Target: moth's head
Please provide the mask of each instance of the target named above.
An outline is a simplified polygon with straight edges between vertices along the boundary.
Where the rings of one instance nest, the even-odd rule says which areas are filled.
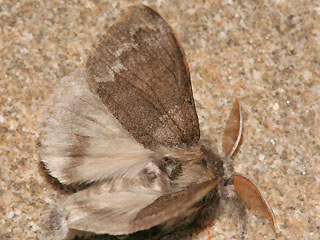
[[[179,187],[183,188],[191,185],[201,183],[210,180],[215,179],[219,176],[223,176],[224,171],[223,168],[223,163],[220,157],[216,155],[213,151],[203,145],[199,145],[199,146],[187,148],[175,149],[170,149],[161,160],[159,166],[163,173],[167,175],[171,182],[171,185],[175,187]]]

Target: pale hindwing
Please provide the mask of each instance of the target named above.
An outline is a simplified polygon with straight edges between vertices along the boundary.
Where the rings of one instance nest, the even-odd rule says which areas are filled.
[[[160,192],[136,186],[127,191],[111,191],[108,183],[103,184],[99,184],[82,191],[76,193],[68,197],[64,204],[65,210],[68,215],[68,227],[75,229],[103,234],[107,233],[113,235],[129,234],[141,230],[146,229],[139,225],[131,224],[132,221],[140,210],[149,205],[160,195]]]
[[[85,231],[91,231],[97,233],[106,233],[114,235],[129,234],[138,231],[148,229],[156,225],[161,224],[171,219],[188,214],[190,209],[207,194],[217,186],[221,179],[220,177],[194,186],[187,190],[169,193],[165,195],[161,192],[137,186],[125,191],[112,191],[109,184],[99,184],[74,194],[67,198],[64,204],[64,208],[68,216],[68,227]]]
[[[137,143],[129,133],[125,130],[121,126],[98,97],[91,93],[87,86],[86,73],[82,70],[78,70],[70,76],[62,79],[62,83],[55,91],[50,101],[44,122],[44,130],[40,137],[40,156],[52,176],[56,177],[61,182],[67,184],[78,182],[91,182],[104,179],[116,177],[133,177],[150,161],[151,151],[144,148],[141,144]]]

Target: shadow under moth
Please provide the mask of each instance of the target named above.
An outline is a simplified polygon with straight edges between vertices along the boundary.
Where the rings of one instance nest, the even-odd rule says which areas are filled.
[[[183,49],[170,27],[160,15],[149,7],[141,5],[128,8],[114,24],[108,28],[88,58],[86,65],[63,79],[52,96],[44,120],[44,127],[40,137],[39,151],[41,160],[50,174],[64,185],[84,185],[84,188],[69,195],[49,211],[46,227],[51,231],[53,239],[66,239],[70,231],[77,230],[97,234],[126,235],[157,226],[167,232],[181,225],[190,223],[208,206],[216,204],[220,193],[226,185],[233,184],[236,193],[249,207],[257,211],[274,225],[274,219],[272,211],[255,185],[247,178],[225,168],[228,161],[238,149],[242,135],[242,117],[239,103],[236,99],[225,129],[223,139],[223,151],[227,157],[220,157],[214,153],[209,144],[201,140],[198,120],[193,97],[189,71]]]

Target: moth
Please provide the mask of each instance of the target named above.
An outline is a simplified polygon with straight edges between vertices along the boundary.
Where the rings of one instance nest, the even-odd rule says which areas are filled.
[[[39,151],[41,160],[50,174],[64,185],[85,185],[83,189],[69,195],[55,207],[50,210],[47,227],[54,232],[54,239],[65,239],[72,229],[98,234],[125,235],[159,226],[167,230],[192,221],[206,207],[216,203],[219,196],[218,189],[231,182],[240,198],[274,224],[272,211],[258,189],[248,178],[233,172],[229,173],[224,167],[224,159],[231,158],[238,149],[242,135],[242,119],[239,101],[235,102],[225,129],[223,140],[223,150],[227,157],[220,157],[211,149],[210,144],[200,139],[199,125],[193,96],[189,70],[184,52],[172,29],[157,12],[143,5],[129,7],[114,24],[108,28],[88,58],[86,65],[63,79],[52,95],[45,117],[43,130],[41,134]]]

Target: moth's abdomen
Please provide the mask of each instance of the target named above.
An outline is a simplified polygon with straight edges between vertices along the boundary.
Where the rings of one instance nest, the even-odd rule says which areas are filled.
[[[44,229],[50,237],[50,239],[57,240],[66,238],[69,232],[69,230],[67,220],[67,216],[65,210],[62,205],[58,204],[53,204],[55,205],[50,206],[48,210],[44,213],[44,220],[43,218],[44,224]]]

